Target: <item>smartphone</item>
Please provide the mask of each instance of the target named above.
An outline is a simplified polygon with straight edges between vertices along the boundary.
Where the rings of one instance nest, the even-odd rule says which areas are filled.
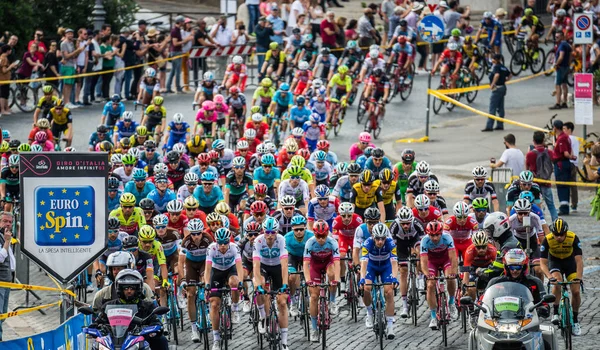
[[[17,59],[18,60],[16,60],[12,63],[16,66],[18,66],[21,62],[21,61]]]
[[[494,158],[490,158],[490,163],[495,164],[496,163],[496,159]]]
[[[533,145],[529,145],[529,151],[533,151],[534,150],[534,146]]]

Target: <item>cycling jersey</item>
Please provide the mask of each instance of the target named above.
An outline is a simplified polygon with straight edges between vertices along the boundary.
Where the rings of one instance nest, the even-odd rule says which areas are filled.
[[[487,249],[483,256],[479,255],[475,245],[471,244],[467,249],[464,258],[464,267],[469,267],[486,268],[495,261],[497,254],[497,248],[491,243],[487,243]]]
[[[377,99],[378,97],[376,93],[380,93],[379,94],[383,93],[386,88],[390,88],[390,82],[388,77],[387,76],[383,76],[379,78],[378,82],[377,79],[374,75],[371,75],[368,80],[367,86],[368,85],[374,88],[374,91],[372,88],[371,93],[371,94],[375,94],[375,98]]]
[[[367,271],[364,280],[375,281],[378,276],[381,278],[381,282],[386,283],[396,282],[396,278],[392,272],[392,262],[397,262],[397,250],[396,245],[393,239],[389,237],[386,238],[382,248],[377,247],[375,241],[371,236],[362,245],[360,261],[367,261]]]
[[[59,99],[57,96],[51,95],[49,98],[48,95],[43,95],[39,100],[36,106],[36,109],[38,109],[42,111],[42,113],[41,117],[46,117],[50,110],[55,104],[55,102]]]
[[[154,78],[145,78],[141,80],[140,85],[140,90],[144,91],[149,94],[153,94],[156,90],[156,92],[160,91],[160,83],[158,79]]]
[[[0,180],[0,184],[5,184],[5,190],[7,197],[18,198],[20,193],[20,177],[18,169],[15,174],[8,166],[3,168],[1,172]]]
[[[149,269],[154,269],[154,266],[153,257],[149,254],[140,249],[137,250],[136,267],[137,271],[142,275],[142,277],[146,278],[146,270]]]
[[[185,175],[189,170],[189,164],[183,160],[180,160],[177,165],[173,166],[170,162],[167,162],[167,169],[168,167],[167,175],[168,179],[172,181],[176,189],[183,185],[183,180]]]
[[[542,258],[551,260],[556,259],[565,259],[579,255],[582,255],[582,251],[581,242],[577,235],[573,231],[568,231],[565,239],[561,244],[557,241],[553,233],[546,235],[540,249]]]
[[[471,58],[479,56],[479,50],[477,46],[472,44],[470,45],[463,45],[462,47],[462,51],[467,58]]]
[[[230,170],[231,170],[233,166],[232,162],[234,157],[235,157],[234,152],[230,149],[227,148],[222,151],[222,154],[219,159],[219,163],[225,172],[225,173]]]
[[[385,71],[386,61],[382,58],[378,58],[376,63],[374,63],[372,59],[368,58],[370,59],[365,59],[364,64],[363,62],[362,70],[366,70],[366,74],[365,77],[366,77],[370,76],[374,69],[375,68],[380,68]]]
[[[312,172],[314,175],[314,177],[318,184],[323,183],[327,184],[329,179],[333,173],[335,171],[330,163],[326,161],[322,164],[320,168],[319,167],[317,162],[316,161],[314,162],[310,162],[314,164],[314,168]]]
[[[493,33],[496,32],[496,35],[495,40],[496,42],[500,42],[501,37],[503,29],[503,28],[502,24],[498,21],[494,19],[491,19],[489,23],[488,23],[486,19],[482,19],[481,22],[481,28],[485,30],[487,30],[486,31],[488,35],[488,40],[492,38]],[[496,45],[495,42],[494,45]]]
[[[373,157],[369,157],[366,161],[364,165],[364,169],[368,169],[372,171],[374,176],[378,177],[380,172],[384,169],[390,169],[390,171],[392,167],[391,162],[388,158],[384,156],[382,159],[381,164],[380,166],[375,166],[373,159]]]
[[[353,185],[352,188],[351,203],[355,204],[356,208],[365,209],[370,207],[379,202],[383,201],[381,190],[379,189],[380,185],[380,180],[375,180],[367,192],[364,192],[362,188],[362,184],[359,182]]]
[[[114,127],[114,131],[118,136],[118,140],[121,140],[123,138],[128,138],[134,135],[135,133],[136,128],[138,127],[138,123],[134,121],[131,121],[128,127],[123,120],[118,120]]]
[[[235,98],[231,95],[228,96],[225,101],[227,105],[228,105],[235,110],[239,110],[243,109],[246,105],[246,98],[244,94],[240,93],[239,92],[237,98]]]
[[[470,242],[472,232],[477,231],[478,227],[477,221],[471,217],[467,217],[465,225],[459,225],[455,216],[451,216],[444,222],[444,233],[450,234],[456,244],[468,241]]]
[[[201,178],[202,173],[199,165],[194,165],[196,166],[191,167],[189,171],[190,173],[194,173],[199,176],[197,177],[200,178]],[[220,174],[217,168],[211,165],[209,165],[206,171],[211,172],[214,174],[215,178],[219,177],[219,173]]]
[[[290,183],[291,179],[286,179],[281,181],[278,191],[279,197],[281,198],[286,195],[292,195],[296,200],[296,206],[306,203],[310,198],[308,185],[305,180],[300,179],[299,183],[296,187],[292,187]]]
[[[308,209],[307,216],[309,222],[313,222],[319,220],[323,220],[327,222],[331,231],[333,224],[333,220],[337,215],[337,211],[340,203],[338,199],[333,196],[329,196],[327,204],[324,207],[318,200],[318,198],[313,198],[309,201],[308,205]]]
[[[309,230],[305,230],[304,233],[303,239],[300,241],[296,238],[293,231],[287,232],[284,237],[285,238],[286,248],[288,251],[289,255],[300,258],[303,258],[307,241],[314,236],[313,232]]]
[[[312,237],[306,242],[303,255],[304,261],[311,262],[311,266],[314,263],[322,264],[325,263],[331,263],[340,259],[338,243],[331,236],[327,236],[325,241],[322,245],[317,241],[316,237]]]
[[[270,87],[265,91],[264,87],[260,87],[255,90],[253,97],[253,99],[261,101],[260,102],[260,104],[265,105],[269,105],[275,94],[275,89],[272,87]]]
[[[222,104],[220,108],[215,107],[215,113],[217,113],[217,121],[219,122],[219,126],[223,126],[227,116],[229,115],[229,106],[226,104]]]
[[[350,181],[348,175],[345,175],[338,179],[338,180],[332,192],[332,195],[337,196],[344,201],[350,201],[351,199],[352,194],[353,186]]]
[[[400,192],[395,181],[392,181],[389,186],[387,190],[384,191],[382,187],[381,189],[383,201],[384,206],[393,205],[398,201],[400,200]],[[390,216],[386,215],[386,218],[390,218],[394,217],[395,213],[394,214]],[[393,206],[392,208],[392,212],[395,212],[393,209]]]
[[[149,116],[148,117],[148,122],[152,121],[153,122],[159,122],[163,120],[161,119],[166,119],[167,115],[164,106],[160,106],[158,110],[155,109],[156,105],[149,105],[145,111],[145,115]]]
[[[276,103],[279,107],[287,107],[293,104],[293,100],[294,96],[291,92],[282,92],[281,90],[277,90],[274,95],[272,101]]]
[[[312,112],[316,113],[322,116],[322,117],[326,115],[328,106],[328,104],[326,100],[319,101],[319,97],[316,96],[311,99],[310,98],[309,105],[310,107]],[[324,121],[323,117],[321,121]]]
[[[281,265],[281,259],[288,258],[288,252],[285,245],[285,240],[284,236],[277,234],[274,241],[272,246],[268,245],[264,234],[260,234],[254,241],[253,254],[253,261],[259,261],[262,265],[271,266],[276,266]]]
[[[178,218],[177,221],[173,222],[172,217],[172,213],[168,212],[164,215],[166,215],[169,220],[168,219],[167,229],[170,230],[175,230],[182,238],[184,234],[184,228],[186,228],[189,221],[189,219],[184,215],[174,216]]]
[[[191,139],[188,143],[187,141],[186,147],[188,151],[190,154],[190,156],[195,157],[201,153],[205,152],[207,147],[206,141],[205,140],[201,140],[200,144],[196,146],[194,146],[193,142]]]
[[[275,55],[277,56],[273,56],[274,53],[273,50],[268,50],[265,55],[265,61],[270,61],[272,57],[274,60],[274,65],[276,65],[279,63],[285,63],[286,56],[283,50],[278,50],[278,51]]]
[[[538,205],[534,204],[532,204],[531,209],[531,213],[532,213],[536,214],[539,218],[542,225],[546,224],[546,222],[544,214],[542,210]],[[509,214],[512,216],[514,214],[516,214],[514,207],[512,207]]]
[[[152,199],[155,204],[155,208],[158,212],[162,213],[166,212],[166,207],[168,203],[172,200],[176,200],[176,195],[174,191],[168,188],[161,194],[158,189],[155,189],[148,194],[147,198]]]
[[[182,235],[176,230],[167,229],[164,236],[157,234],[156,239],[162,246],[162,248],[166,257],[169,257],[174,254],[177,250],[181,241]]]
[[[407,43],[403,45],[401,45],[397,43],[392,46],[392,51],[397,54],[398,54],[402,53],[407,55],[408,57],[412,57],[414,53],[413,47],[411,44]]]
[[[208,233],[203,233],[198,242],[198,243],[195,242],[192,235],[186,236],[181,243],[181,248],[180,255],[185,255],[186,259],[191,261],[198,262],[202,262],[206,260],[207,250],[210,244],[214,241],[212,237]]]
[[[131,193],[135,196],[136,200],[136,205],[138,205],[141,200],[147,197],[150,192],[156,189],[155,185],[147,181],[143,183],[143,187],[140,189],[136,186],[136,182],[132,180],[125,184],[124,191],[127,192]]]
[[[275,211],[277,204],[271,197],[267,195],[267,196],[260,200],[262,201],[266,204],[269,209],[269,213],[268,214]],[[251,215],[250,208],[252,204],[253,203],[257,200],[255,196],[252,196],[247,199],[246,209],[244,211],[244,215],[248,215],[249,216]],[[282,234],[285,233],[284,231]]]
[[[211,263],[213,268],[221,271],[225,271],[235,266],[237,262],[241,262],[241,257],[240,253],[236,244],[230,242],[227,250],[224,254],[219,250],[219,246],[216,242],[212,242],[208,248],[207,253],[206,261]]]
[[[161,244],[156,240],[154,240],[152,244],[152,246],[148,251],[144,251],[142,248],[142,242],[140,241],[138,248],[141,251],[143,251],[151,255],[157,261],[158,265],[165,265],[166,263],[166,258]],[[155,274],[156,274],[160,271],[155,270]]]
[[[281,177],[281,173],[280,169],[276,167],[272,167],[271,170],[267,173],[262,166],[254,169],[253,176],[254,180],[253,181],[254,184],[261,183],[265,184],[269,188],[273,187],[276,180],[279,180]]]
[[[216,81],[206,82],[207,81],[202,81],[200,85],[198,86],[196,91],[200,93],[204,92],[205,96],[206,94],[207,100],[212,100],[213,95],[218,93],[218,88],[219,86]]]
[[[211,124],[216,122],[218,117],[217,113],[214,110],[212,113],[209,111],[206,111],[202,108],[200,108],[197,114],[195,119],[197,123],[206,124]],[[206,133],[210,133],[212,131],[210,130],[205,130]],[[207,113],[208,112],[208,116]]]
[[[447,64],[453,67],[456,67],[456,65],[461,65],[462,63],[462,55],[460,52],[456,51],[452,51],[448,49],[445,49],[442,53],[440,57],[441,61],[442,60],[443,64]]]
[[[105,252],[101,254],[99,258],[98,259],[101,264],[104,265],[106,264],[106,261],[109,255],[115,252],[123,250],[122,249],[122,241],[128,236],[129,236],[126,232],[122,231],[119,231],[115,240],[108,239],[107,242],[107,248]]]
[[[115,192],[115,195],[112,199],[109,191],[108,200],[108,210],[112,212],[113,210],[117,209],[120,205],[120,198],[123,192],[121,190],[117,190],[117,192]]]
[[[121,207],[120,207],[110,212],[109,216],[113,216],[120,220],[120,230],[121,230],[131,235],[135,234],[140,227],[146,224],[145,217],[141,208],[135,207],[132,213],[129,218],[125,219],[123,212]]]
[[[244,64],[236,64],[232,63],[227,66],[226,70],[226,74],[231,74],[233,75],[242,77],[246,75],[247,66]]]
[[[304,55],[303,60],[304,60],[310,63],[312,60],[313,56],[319,55],[318,54],[318,49],[319,49],[317,45],[313,43],[309,43],[309,46],[306,46],[306,44],[302,45],[302,46],[299,50],[303,51]]]
[[[172,143],[176,143],[182,141],[180,140],[184,140],[186,135],[190,132],[190,126],[187,122],[183,122],[178,124],[173,121],[171,121],[167,126],[166,131],[169,132],[169,142],[171,143],[171,138],[175,139]]]
[[[366,223],[364,223],[357,227],[354,235],[354,239],[353,244],[354,248],[358,248],[362,247],[364,242],[370,237],[371,237],[371,233],[369,232],[368,227]],[[387,237],[392,238],[390,234],[388,234]]]
[[[454,242],[451,235],[446,233],[443,233],[438,243],[437,244],[432,241],[429,235],[426,235],[422,238],[420,246],[420,256],[428,255],[429,259],[439,259],[443,260],[448,258],[448,252],[454,250],[455,250]]]
[[[276,219],[279,223],[279,233],[283,235],[292,230],[292,226],[291,222],[294,216],[298,215],[303,216],[305,215],[298,209],[294,209],[289,217],[285,215],[283,209],[278,209],[273,213],[272,217]],[[246,223],[245,221],[244,227]]]
[[[116,107],[113,107],[113,102],[108,101],[105,105],[103,109],[102,115],[107,118],[106,121],[106,125],[110,127],[114,126],[121,117],[125,111],[125,106],[123,102],[119,102]]]
[[[247,193],[248,190],[253,190],[254,187],[252,175],[248,173],[244,173],[241,180],[238,180],[234,171],[232,170],[227,174],[226,179],[226,188],[230,190],[230,195],[238,196]]]
[[[48,117],[49,121],[54,122],[54,124],[62,125],[66,125],[70,123],[72,123],[72,115],[69,109],[65,107],[64,106],[62,110],[59,115],[54,106],[52,109],[51,107]],[[55,137],[56,137],[60,136],[55,133]]]
[[[427,177],[424,181],[417,176],[416,172],[409,176],[408,181],[408,186],[405,194],[411,194],[415,196],[419,195],[424,193],[424,183],[430,180],[434,180],[439,183],[438,179],[435,175],[431,174]]]
[[[211,192],[207,193],[203,190],[203,186],[198,186],[194,191],[193,195],[198,201],[202,207],[212,207],[216,205],[220,201],[224,200],[223,194],[221,190],[218,186],[212,186]]]
[[[526,234],[527,229],[523,225],[523,223],[518,221],[518,216],[516,213],[510,216],[509,221],[510,226],[513,234],[516,238],[524,240],[530,237],[534,237],[537,235],[540,240],[543,238],[544,234],[540,218],[534,213],[530,212],[529,215],[531,224],[529,228],[529,235]]]
[[[420,216],[417,208],[412,208],[414,218],[420,221],[424,225],[432,221],[441,221],[442,219],[442,215],[441,211],[433,206],[430,205],[426,215],[424,216]]]

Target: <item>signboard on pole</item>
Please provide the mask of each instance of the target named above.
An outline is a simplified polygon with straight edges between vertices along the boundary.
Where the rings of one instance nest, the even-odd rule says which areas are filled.
[[[20,186],[22,207],[21,212],[21,234],[22,252],[63,283],[70,281],[98,257],[107,247],[106,219],[108,215],[107,199],[108,157],[107,153],[20,153]]]
[[[593,44],[593,26],[592,15],[587,13],[579,13],[574,16],[574,45],[583,44]]]
[[[431,44],[435,43],[439,41],[443,38],[445,27],[443,20],[436,16],[432,15],[429,15],[424,17],[421,21],[418,26],[418,30],[420,35],[423,40]]]
[[[576,73],[574,76],[574,111],[575,113],[574,118],[575,124],[582,125],[593,125],[593,85],[594,83],[593,74],[589,73]]]

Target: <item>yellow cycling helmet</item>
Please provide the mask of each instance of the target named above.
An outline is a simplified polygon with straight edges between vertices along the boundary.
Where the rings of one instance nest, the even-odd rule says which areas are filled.
[[[153,103],[156,105],[162,105],[164,101],[164,98],[161,96],[155,96],[153,100]]]
[[[338,67],[338,72],[339,74],[343,74],[347,73],[349,69],[348,66],[344,65],[342,65]]]
[[[392,171],[388,168],[386,168],[382,170],[379,175],[379,179],[380,179],[382,183],[389,183],[393,180],[393,176]]]
[[[276,42],[272,42],[269,44],[269,48],[272,50],[275,50],[279,48],[279,44]]]
[[[296,155],[294,156],[293,156],[290,162],[290,163],[292,166],[296,166],[300,168],[304,168],[306,164],[306,160],[300,155]]]
[[[146,127],[144,126],[139,126],[136,128],[136,132],[137,136],[146,136],[148,133],[148,131]]]
[[[216,206],[215,208],[215,212],[221,215],[225,215],[227,216],[230,212],[230,208],[228,204],[224,202],[219,202]]]
[[[156,232],[154,228],[152,226],[148,225],[143,225],[140,229],[138,233],[138,236],[141,241],[153,241],[156,237]]]
[[[44,94],[51,94],[53,92],[53,88],[52,85],[44,85],[42,89]]]
[[[4,153],[8,152],[10,148],[9,143],[5,140],[3,140],[0,146],[0,153]]]
[[[287,150],[288,154],[293,154],[298,150],[298,146],[294,139],[287,139],[284,144],[284,148]]]
[[[259,106],[252,106],[250,110],[251,112],[251,114],[259,113],[261,111],[261,107]]]
[[[287,169],[288,173],[291,177],[294,177],[301,176],[303,172],[303,168],[296,166],[291,166],[291,167]]]
[[[135,206],[136,202],[136,198],[135,197],[132,193],[126,192],[121,196],[120,201],[121,206],[127,206],[127,207],[131,206],[131,207]]]
[[[266,87],[271,87],[272,85],[272,80],[269,78],[263,78],[261,82],[261,86]]]
[[[359,180],[361,184],[366,185],[370,185],[372,184],[374,180],[374,176],[372,172],[373,171],[366,169],[368,170],[364,170],[360,175]]]
[[[200,135],[196,135],[192,138],[191,143],[193,147],[197,147],[201,145],[202,141],[202,139]]]
[[[222,222],[222,218],[220,214],[216,212],[209,213],[206,219],[207,223],[220,222]]]
[[[199,207],[199,204],[197,200],[194,196],[189,196],[184,200],[183,204],[184,208],[189,209],[194,209]]]

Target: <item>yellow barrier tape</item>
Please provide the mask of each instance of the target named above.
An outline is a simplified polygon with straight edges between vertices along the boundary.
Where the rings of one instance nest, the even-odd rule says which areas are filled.
[[[548,130],[527,124],[504,118],[501,118],[481,111],[464,104],[441,93],[435,90],[428,89],[427,92],[440,99],[453,104],[462,108],[470,111],[474,113],[497,121],[506,123],[530,129],[537,131],[541,131],[547,133]]]
[[[564,181],[548,180],[536,178],[535,179],[534,177],[533,182],[546,184],[557,185],[561,185],[575,187],[592,187],[596,188],[600,187],[600,184],[596,183],[574,182]],[[505,189],[506,189],[511,185],[514,180],[520,178],[517,176],[512,176],[509,183],[505,185]]]
[[[395,141],[398,143],[416,143],[427,142],[429,141],[429,137],[427,136],[425,136],[421,138],[411,138],[399,139]]]
[[[91,76],[100,75],[117,72],[129,70],[150,65],[157,63],[165,62],[189,56],[189,53],[184,54],[172,57],[149,62],[132,66],[105,71],[77,74],[79,75],[66,76],[54,77],[31,79],[12,80],[6,81],[0,81],[0,84],[21,83],[41,82],[68,79],[72,79]]]
[[[62,302],[63,301],[57,301],[57,302],[49,304],[42,305],[25,309],[23,309],[6,313],[0,314],[0,321],[8,318],[35,311],[55,306],[59,306]]]
[[[0,288],[11,288],[27,290],[53,291],[65,292],[66,293],[76,298],[76,294],[72,291],[61,288],[57,288],[44,286],[37,286],[33,285],[21,284],[6,282],[0,282]]]

